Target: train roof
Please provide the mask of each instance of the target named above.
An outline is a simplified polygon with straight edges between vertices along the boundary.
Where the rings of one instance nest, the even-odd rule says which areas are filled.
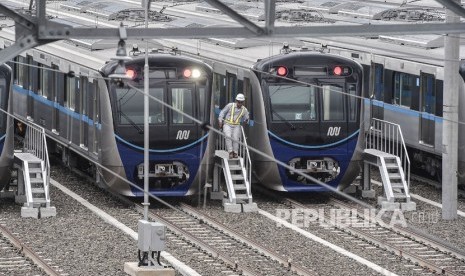
[[[285,43],[292,49],[300,49],[339,54],[366,64],[385,58],[398,63],[414,63],[430,66],[433,73],[441,72],[444,61],[444,34],[412,35],[392,35],[381,34],[363,37],[297,37],[290,39],[268,37],[246,38],[171,39],[149,39],[149,52],[166,52],[187,54],[201,58],[216,66],[249,68],[258,60],[280,53]],[[444,22],[445,10],[433,0],[421,0],[410,3],[402,0],[371,1],[358,1],[310,0],[308,1],[277,1],[275,26],[315,26],[377,24],[421,24],[427,22]],[[76,27],[86,27],[90,28],[109,27],[117,28],[121,22],[129,28],[144,28],[144,22],[141,16],[141,2],[136,0],[110,1],[67,0],[67,1],[47,1],[47,12],[50,20]],[[239,26],[239,24],[216,9],[201,1],[167,1],[152,3],[149,25],[152,28],[201,28],[207,26]],[[115,56],[118,38],[112,39],[84,39],[74,38],[68,41],[61,41],[42,46],[28,52],[40,51],[50,53],[52,62],[68,66],[79,66],[94,70],[98,70],[108,61]],[[245,1],[227,0],[226,4],[259,25],[264,25],[263,1]],[[0,46],[9,46],[15,39],[14,28],[9,27],[15,23],[6,17],[0,17],[0,25],[4,26],[0,31]],[[6,5],[26,14],[29,3],[19,0],[4,0]],[[144,51],[146,41],[136,40],[125,41],[129,52],[135,43],[140,50]],[[461,58],[465,58],[465,45],[461,39]],[[412,66],[412,70],[418,70],[418,66]]]

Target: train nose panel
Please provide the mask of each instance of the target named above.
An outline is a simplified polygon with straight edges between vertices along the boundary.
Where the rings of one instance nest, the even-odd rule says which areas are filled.
[[[318,180],[326,183],[332,181],[338,176],[340,172],[340,168],[339,163],[335,160],[329,157],[316,158],[306,157],[298,157],[291,159],[287,164],[298,171],[308,175]],[[295,173],[294,171],[286,170],[286,173],[289,179],[298,182],[305,184],[313,184],[311,181],[300,175]]]
[[[173,188],[180,185],[184,184],[188,180],[190,175],[189,170],[187,165],[177,161],[159,162],[149,161],[149,184],[150,188],[157,189],[162,189]],[[137,165],[134,179],[139,183],[137,184],[142,184],[144,179],[144,162]]]

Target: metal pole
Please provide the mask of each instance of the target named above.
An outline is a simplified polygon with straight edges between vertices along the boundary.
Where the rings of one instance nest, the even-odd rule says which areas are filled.
[[[459,82],[459,34],[447,34],[444,39],[445,62],[444,63],[443,115],[442,156],[442,167],[443,171],[442,176],[442,218],[446,220],[452,220],[457,218],[457,183],[458,141],[458,104]],[[460,17],[455,14],[450,10],[446,10],[446,23],[460,22]],[[459,1],[455,0],[455,2],[460,3]]]
[[[144,220],[148,221],[149,198],[148,196],[149,188],[149,96],[149,76],[148,53],[148,40],[146,40],[145,58],[144,71],[144,204]],[[148,29],[148,12],[149,0],[145,5],[145,28]]]

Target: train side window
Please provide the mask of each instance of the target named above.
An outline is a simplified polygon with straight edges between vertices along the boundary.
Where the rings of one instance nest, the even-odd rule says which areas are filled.
[[[333,85],[322,85],[322,101],[323,121],[343,121],[345,117],[344,114],[345,110],[344,105],[344,96],[342,92],[342,87]]]
[[[405,73],[396,72],[394,76],[394,104],[411,108],[412,100],[412,95],[416,89],[419,85],[419,79],[417,76]]]
[[[191,88],[171,88],[171,94],[172,106],[177,109],[189,115],[193,116],[193,92]],[[192,124],[193,121],[180,113],[172,109],[172,115],[171,119],[173,124]]]
[[[25,69],[27,66],[25,65],[26,61],[26,60],[24,57],[20,56],[18,56],[16,66],[16,84],[23,87],[24,89],[25,81]]]
[[[83,115],[87,115],[88,110],[87,106],[88,100],[87,101],[88,95],[88,81],[87,77],[81,77],[80,84],[80,113]]]
[[[348,103],[349,101],[349,121],[353,122],[356,121],[357,121],[357,112],[358,114],[357,104],[358,100],[357,95],[357,88],[355,84],[349,84],[348,86],[349,98]]]
[[[50,68],[45,65],[41,65],[39,73],[40,73],[40,79],[39,84],[40,82],[39,94],[46,98],[48,98],[50,89],[50,85],[51,85],[53,80],[52,77],[52,73],[50,70]]]
[[[436,94],[435,79],[434,75],[431,74],[421,73],[421,110],[422,112],[426,112],[431,114],[435,114],[436,112]]]
[[[216,86],[215,93],[218,93],[218,98],[219,102],[218,107],[220,109],[224,107],[229,101],[226,94],[227,94],[226,83],[226,78],[224,75],[216,74],[215,76],[215,80]]]
[[[199,114],[198,118],[203,122],[205,121],[206,107],[205,90],[205,88],[204,87],[200,87],[198,88],[199,102]]]
[[[374,64],[374,72],[373,76],[374,80],[373,85],[373,89],[374,95],[376,100],[383,101],[384,99],[383,94],[384,96],[384,66],[380,64]]]
[[[237,93],[237,77],[235,74],[227,73],[227,98],[228,102],[230,101],[234,101],[234,99]]]
[[[79,88],[79,78],[73,77],[75,78],[69,77],[67,77],[66,80],[67,83],[66,87],[66,91],[64,101],[65,107],[66,107],[72,110],[75,110],[76,106],[76,94]]]

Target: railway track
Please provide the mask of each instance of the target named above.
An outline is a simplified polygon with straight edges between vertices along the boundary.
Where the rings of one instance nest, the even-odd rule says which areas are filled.
[[[66,275],[60,273],[38,254],[23,243],[12,233],[4,226],[0,224],[0,246],[1,250],[0,263],[0,275],[53,275],[51,276]]]
[[[238,274],[247,275],[317,275],[313,271],[295,264],[291,264],[289,260],[282,257],[265,247],[258,244],[235,231],[225,226],[197,210],[186,204],[181,204],[181,208],[185,213],[178,212],[176,213],[162,214],[156,213],[152,209],[149,215],[151,219],[164,223],[174,234],[169,234],[167,238],[177,240],[181,243],[180,237],[186,240],[205,251],[210,255],[211,259],[203,260],[211,264],[219,260],[231,269],[227,271],[222,271],[222,275],[234,275]],[[136,208],[139,212],[143,212],[143,207],[137,204]]]
[[[412,267],[413,270],[422,275],[430,275],[431,272],[446,275],[465,275],[465,257],[464,253],[452,247],[422,235],[407,228],[396,226],[391,226],[385,223],[373,223],[369,214],[341,201],[332,198],[327,204],[338,208],[348,210],[352,215],[355,210],[356,215],[350,216],[348,223],[340,224],[334,223],[329,214],[325,214],[325,223],[329,223],[343,233],[364,241],[367,249],[374,250],[377,248],[383,249],[409,260],[418,268]],[[284,199],[285,202],[294,208],[308,208],[308,206],[292,199]]]

